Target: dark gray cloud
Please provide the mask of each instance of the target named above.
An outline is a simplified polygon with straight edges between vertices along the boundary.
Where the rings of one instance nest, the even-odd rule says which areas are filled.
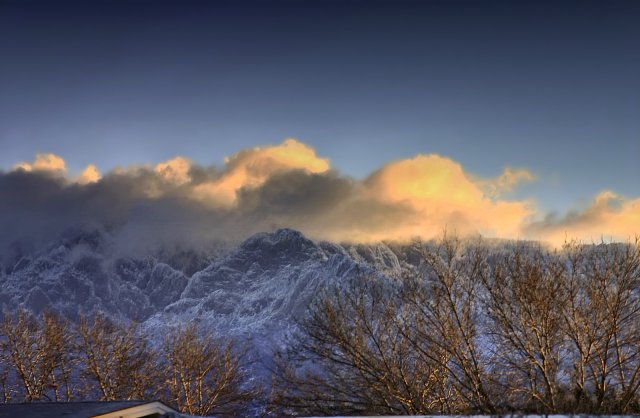
[[[236,203],[232,207],[209,205],[188,196],[195,186],[219,177],[216,170],[194,166],[191,170],[192,179],[189,185],[175,186],[166,182],[148,167],[108,174],[97,182],[84,185],[72,182],[57,174],[44,171],[16,171],[0,173],[0,250],[8,258],[18,253],[35,251],[54,242],[67,231],[79,228],[97,228],[106,232],[112,237],[114,250],[123,253],[144,253],[167,247],[203,247],[215,241],[237,241],[257,232],[283,227],[292,227],[320,237],[326,236],[328,224],[335,229],[381,227],[407,210],[400,205],[388,205],[365,201],[357,196],[358,183],[334,172],[315,174],[297,170],[275,174],[258,187],[240,189]]]
[[[588,208],[562,216],[552,215],[537,221],[535,206],[528,200],[506,200],[495,194],[488,196],[485,190],[514,172],[509,170],[496,179],[478,179],[466,173],[458,162],[436,155],[419,155],[412,159],[395,161],[385,165],[363,180],[350,178],[331,169],[328,160],[317,157],[313,148],[291,139],[279,145],[244,150],[228,158],[223,168],[201,166],[180,157],[152,166],[136,166],[113,170],[102,177],[97,172],[89,178],[69,176],[60,157],[42,153],[34,164],[8,172],[0,172],[0,255],[7,261],[51,244],[67,231],[87,228],[103,232],[110,237],[109,250],[115,253],[140,255],[160,251],[204,250],[216,242],[235,243],[255,233],[285,227],[298,229],[313,238],[337,241],[368,242],[384,240],[405,241],[417,237],[429,239],[440,235],[445,227],[462,235],[479,233],[494,237],[544,239],[556,244],[563,241],[565,235],[581,239],[608,233],[623,238],[640,231],[637,214],[640,209],[640,200],[624,198],[611,192],[600,193]]]

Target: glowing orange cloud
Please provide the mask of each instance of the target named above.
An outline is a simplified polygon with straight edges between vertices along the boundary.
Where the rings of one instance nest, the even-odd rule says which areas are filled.
[[[63,158],[55,154],[49,153],[37,153],[35,160],[31,163],[25,162],[21,162],[15,165],[13,169],[21,169],[27,171],[41,171],[66,173],[66,164]]]
[[[369,242],[388,240],[430,239],[439,236],[445,229],[462,235],[473,234],[512,239],[538,239],[558,246],[568,238],[590,242],[605,239],[626,240],[640,234],[640,198],[622,197],[610,191],[601,192],[585,210],[554,218],[538,212],[532,199],[509,199],[505,195],[520,183],[534,180],[533,174],[523,169],[507,168],[496,178],[481,178],[465,171],[461,164],[449,158],[433,154],[417,156],[388,163],[363,180],[348,178],[332,170],[328,159],[318,156],[313,148],[294,139],[288,139],[279,144],[242,150],[226,158],[223,168],[202,167],[181,156],[153,165],[131,166],[112,170],[111,175],[127,177],[128,184],[135,184],[141,197],[154,199],[168,196],[185,200],[219,216],[240,215],[235,225],[257,222],[246,226],[247,233],[270,228],[274,225],[297,228],[315,238],[340,241]],[[103,181],[97,167],[90,165],[78,176],[68,176],[65,160],[54,154],[38,154],[33,162],[18,163],[13,169],[53,173],[71,184],[82,185]],[[245,223],[243,212],[251,214]]]
[[[255,188],[265,183],[271,176],[286,171],[299,170],[311,173],[320,173],[328,171],[330,167],[329,160],[317,157],[314,149],[294,139],[287,139],[280,145],[261,147],[243,150],[225,159],[225,168],[221,176],[215,180],[197,185],[194,189],[194,197],[206,203],[225,206],[232,205],[236,202],[237,192],[244,188]]]
[[[415,209],[417,216],[408,225],[400,226],[395,231],[387,231],[396,239],[407,239],[414,237],[430,238],[441,234],[444,227],[462,234],[477,233],[508,238],[521,238],[523,223],[534,214],[533,204],[528,201],[508,201],[489,198],[484,192],[480,181],[474,181],[470,175],[465,172],[460,164],[449,159],[438,155],[419,155],[414,158],[390,163],[371,175],[366,181],[367,193],[382,201],[406,204]]]
[[[183,157],[178,156],[170,160],[157,164],[154,169],[157,174],[167,182],[177,185],[185,184],[191,180],[189,173],[191,169],[192,165],[191,161]]]
[[[101,175],[97,167],[93,164],[89,164],[83,171],[80,175],[77,180],[78,183],[83,184],[95,183],[101,179]]]
[[[13,167],[13,170],[19,170],[51,173],[59,176],[72,183],[86,184],[98,182],[101,177],[99,170],[95,165],[90,164],[76,177],[68,177],[66,162],[62,157],[52,153],[37,153],[34,161],[30,163],[26,162],[20,162]]]
[[[477,179],[478,184],[482,187],[485,193],[492,198],[497,198],[502,195],[511,191],[518,185],[525,182],[530,182],[535,180],[535,176],[529,171],[522,169],[515,169],[510,167],[506,167],[500,176],[495,179]]]
[[[561,246],[566,240],[577,240],[587,243],[605,241],[621,241],[625,242],[640,237],[640,198],[631,199],[618,195],[611,191],[603,191],[596,196],[588,207],[583,211],[570,214],[560,220],[535,223],[529,228],[532,237],[546,241],[556,246]]]

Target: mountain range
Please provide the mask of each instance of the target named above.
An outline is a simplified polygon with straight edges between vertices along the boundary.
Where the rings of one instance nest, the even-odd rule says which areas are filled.
[[[4,313],[23,308],[37,314],[46,309],[76,321],[81,313],[85,315],[100,311],[117,320],[138,322],[152,335],[161,335],[167,326],[197,322],[219,335],[248,341],[262,358],[268,357],[274,347],[285,340],[321,288],[347,282],[355,277],[366,274],[397,278],[417,267],[418,261],[410,246],[397,246],[381,243],[373,245],[352,245],[313,241],[296,230],[280,229],[274,232],[256,234],[233,248],[213,245],[211,250],[169,250],[141,256],[119,254],[113,247],[109,233],[99,229],[77,228],[66,232],[55,243],[36,253],[17,255],[0,270],[0,307]]]

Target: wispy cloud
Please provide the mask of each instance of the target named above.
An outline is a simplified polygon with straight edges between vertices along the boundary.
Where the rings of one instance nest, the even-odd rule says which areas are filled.
[[[556,245],[560,244],[566,240],[576,239],[586,242],[593,242],[619,240],[625,241],[631,240],[640,235],[640,197],[634,198],[623,197],[611,191],[603,191],[596,196],[584,210],[575,210],[563,215],[552,214],[545,217],[542,221],[534,222],[526,226],[527,233],[532,236],[539,237]]]

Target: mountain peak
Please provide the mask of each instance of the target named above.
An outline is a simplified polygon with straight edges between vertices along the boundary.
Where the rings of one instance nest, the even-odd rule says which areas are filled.
[[[308,252],[308,250],[317,249],[316,244],[305,236],[300,232],[296,230],[288,228],[282,228],[272,232],[256,234],[245,241],[241,246],[242,249],[248,251],[254,251],[257,249],[271,248],[280,251],[287,251],[293,253],[304,252]]]
[[[305,240],[309,240],[299,231],[294,229],[288,228],[281,228],[271,234],[279,240],[286,240],[290,241]]]

